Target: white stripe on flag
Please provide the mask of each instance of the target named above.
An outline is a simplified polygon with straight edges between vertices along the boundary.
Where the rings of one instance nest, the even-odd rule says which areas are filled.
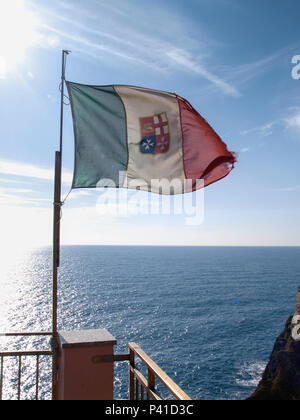
[[[153,179],[157,180],[166,179],[171,182],[179,179],[182,186],[185,179],[182,144],[182,133],[180,117],[180,110],[177,98],[172,94],[146,89],[133,87],[115,86],[116,90],[123,102],[126,110],[127,120],[129,161],[124,186],[126,188],[130,188],[130,182],[138,180],[137,184],[142,190],[149,191]],[[169,150],[165,153],[149,154],[141,152],[140,147],[143,135],[141,130],[140,119],[146,117],[153,118],[154,125],[161,121],[162,127],[160,130],[162,136],[166,133],[170,135]],[[167,120],[170,127],[163,127]],[[154,132],[158,133],[157,127],[154,127]],[[181,193],[182,191],[178,189],[174,193]],[[161,137],[162,142],[165,139]]]

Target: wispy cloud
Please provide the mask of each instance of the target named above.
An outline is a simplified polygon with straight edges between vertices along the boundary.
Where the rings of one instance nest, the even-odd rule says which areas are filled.
[[[1,178],[0,179],[0,183],[6,184],[23,185],[28,185],[31,183],[28,181],[26,181],[18,179]]]
[[[60,7],[47,9],[37,6],[44,14],[46,23],[41,23],[40,28],[46,32],[47,43],[49,47],[49,35],[68,41],[72,49],[99,60],[103,59],[102,54],[107,54],[130,62],[134,62],[159,72],[172,71],[188,71],[197,74],[224,94],[235,97],[239,97],[240,93],[233,84],[228,82],[210,69],[209,58],[212,53],[210,47],[217,43],[204,34],[201,42],[188,35],[189,23],[180,16],[174,13],[166,12],[164,8],[142,7],[135,5],[134,18],[128,3],[120,2],[113,6],[106,3],[93,2],[96,8],[94,15],[76,3],[76,13],[80,12],[80,20],[70,9],[68,14],[63,14]],[[69,8],[69,2],[64,2],[62,7]],[[95,27],[95,16],[98,16],[97,27]],[[140,22],[151,22],[150,26]],[[99,18],[102,23],[99,30]]]
[[[276,67],[281,66],[290,61],[291,55],[295,49],[300,48],[300,43],[299,43],[289,45],[254,61],[236,66],[223,66],[222,71],[223,78],[221,80],[228,86],[234,89],[239,94],[234,96],[242,96],[242,92],[250,81],[261,77],[271,71]],[[266,125],[262,135],[269,135],[270,131]],[[217,86],[216,85],[207,86],[205,90],[209,91]],[[232,94],[229,90],[228,94]]]
[[[78,51],[93,57],[95,59],[100,60],[99,52],[106,53],[124,59],[128,61],[132,61],[150,68],[154,69],[158,71],[162,71],[162,68],[150,61],[148,61],[136,55],[128,54],[123,52],[115,48],[109,47],[109,46],[91,41],[78,35],[78,36],[55,28],[44,24],[42,24],[39,26],[62,37],[63,38],[73,42],[74,43],[70,48],[76,51]],[[90,51],[88,51],[82,47],[88,47]]]
[[[270,191],[275,192],[296,192],[300,191],[300,185],[296,185],[296,186],[285,187],[279,188],[270,189]]]
[[[236,88],[209,71],[205,67],[205,66],[194,60],[185,50],[174,49],[166,53],[167,55],[173,62],[178,64],[182,69],[186,69],[202,76],[202,77],[210,82],[226,94],[232,96],[237,97],[241,96],[240,92]]]
[[[260,137],[267,137],[271,136],[274,132],[274,128],[285,130],[300,130],[300,108],[292,108],[288,111],[290,111],[290,115],[278,119],[260,126],[241,131],[241,136],[247,136],[251,134],[256,134]]]
[[[242,95],[242,87],[250,81],[271,70],[275,63],[284,63],[284,57],[291,53],[296,45],[291,45],[271,53],[252,62],[233,67],[216,59],[217,55],[216,50],[222,44],[208,35],[198,24],[197,31],[197,38],[192,30],[193,22],[187,18],[162,6],[158,8],[154,5],[120,1],[116,0],[112,4],[102,0],[90,0],[88,8],[82,7],[82,3],[76,0],[52,1],[51,6],[45,7],[35,0],[31,0],[30,5],[38,10],[41,15],[41,21],[40,28],[45,38],[44,43],[47,48],[59,44],[67,44],[73,50],[97,60],[110,59],[112,63],[116,64],[116,58],[136,64],[157,72],[190,72],[196,74],[207,83],[203,90],[217,90],[225,95],[237,98]]]
[[[261,137],[267,137],[272,135],[273,133],[273,128],[280,123],[284,122],[283,121],[282,119],[268,123],[264,124],[261,126],[252,128],[247,130],[243,130],[240,134],[243,136],[247,136],[247,135],[255,133],[259,135]]]
[[[91,196],[91,192],[86,190],[73,190],[71,194],[69,195],[68,200],[75,200],[79,199],[83,197],[87,197]]]
[[[297,44],[292,44],[264,56],[255,61],[249,63],[243,64],[235,68],[231,68],[225,72],[228,81],[234,81],[239,88],[244,85],[251,80],[256,78],[273,69],[275,64],[280,65],[284,64],[286,58],[290,59],[290,56],[295,49],[300,46],[298,42]]]
[[[49,199],[38,197],[36,192],[30,189],[6,188],[0,188],[0,202],[1,206],[16,206],[21,207],[39,207],[43,204],[51,204],[51,200]]]
[[[28,178],[33,178],[43,180],[54,181],[54,169],[40,167],[38,166],[25,163],[17,162],[3,161],[3,159],[0,163],[0,173],[2,174]],[[63,182],[67,184],[71,184],[73,175],[69,171],[64,171],[63,176]]]
[[[287,125],[287,127],[293,129],[300,130],[300,109],[298,112],[291,116],[285,119],[285,121]]]

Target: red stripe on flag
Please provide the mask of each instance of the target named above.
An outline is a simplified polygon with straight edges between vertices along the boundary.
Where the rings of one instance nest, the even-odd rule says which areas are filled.
[[[183,139],[183,158],[186,178],[194,180],[196,190],[196,179],[204,179],[204,185],[207,186],[227,176],[234,167],[236,160],[234,153],[229,152],[226,145],[207,122],[192,106],[189,102],[182,98],[177,96],[180,108]]]

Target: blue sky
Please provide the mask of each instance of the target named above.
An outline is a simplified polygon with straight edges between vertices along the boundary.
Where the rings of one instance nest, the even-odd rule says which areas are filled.
[[[300,81],[292,78],[292,58],[300,53],[299,18],[300,6],[298,0],[253,0],[249,1],[233,0],[113,0],[109,2],[100,0],[24,0],[2,0],[0,7],[0,103],[1,121],[0,130],[1,148],[0,165],[1,247],[51,244],[52,230],[53,174],[54,154],[59,142],[59,93],[61,49],[71,49],[73,54],[68,58],[67,79],[88,84],[131,84],[176,92],[190,100],[194,106],[212,125],[232,150],[238,153],[238,164],[230,176],[205,190],[205,221],[199,226],[188,226],[183,215],[134,215],[123,217],[111,214],[101,215],[96,206],[100,191],[75,191],[69,197],[63,211],[62,242],[69,244],[217,245],[300,245],[299,211],[300,207],[300,105],[299,101]],[[65,108],[64,166],[63,194],[68,194],[73,171],[73,130],[69,106]],[[145,200],[145,193],[134,193],[137,200]]]

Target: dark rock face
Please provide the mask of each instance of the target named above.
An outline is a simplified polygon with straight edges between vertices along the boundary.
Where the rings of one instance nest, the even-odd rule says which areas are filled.
[[[292,325],[292,316],[287,322],[285,329],[276,342],[268,364],[264,373],[263,378],[255,392],[248,400],[281,400],[285,401],[294,400],[300,400],[300,341],[295,341],[292,337],[292,331],[294,327]]]

